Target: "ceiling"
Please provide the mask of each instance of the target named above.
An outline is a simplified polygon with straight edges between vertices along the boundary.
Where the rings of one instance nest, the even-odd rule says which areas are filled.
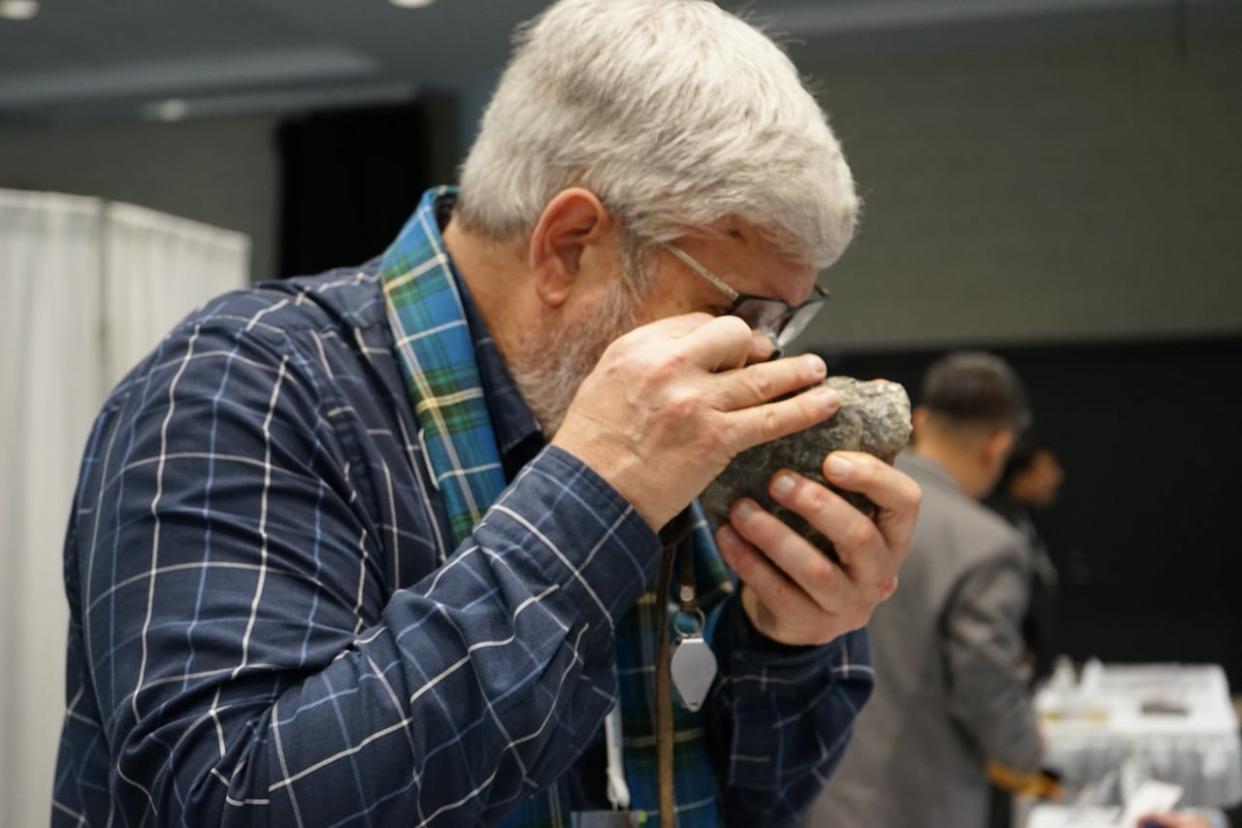
[[[28,21],[0,20],[0,119],[174,116],[186,107],[157,107],[170,97],[186,101],[194,113],[274,110],[403,97],[417,87],[465,91],[489,83],[506,55],[511,28],[546,5],[546,0],[442,0],[425,9],[402,9],[382,0],[43,0],[40,14]],[[1178,3],[1207,4],[1226,0],[751,0],[745,3],[720,1],[729,8],[741,6],[803,44],[865,31],[911,30],[986,22],[1011,26],[1035,16],[1148,9],[1167,12]]]

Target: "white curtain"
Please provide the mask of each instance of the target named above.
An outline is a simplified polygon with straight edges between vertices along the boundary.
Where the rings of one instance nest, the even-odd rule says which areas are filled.
[[[163,337],[177,320],[206,300],[239,287],[245,280],[249,256],[249,241],[247,236],[130,205],[117,203],[106,205],[104,228],[104,272],[108,338],[106,376],[110,388]]]
[[[101,399],[102,385],[99,342],[101,301],[99,204],[95,200],[47,194],[0,192],[0,347],[4,368],[0,375],[0,559],[4,564],[0,585],[0,671],[0,826],[45,825],[49,816],[38,813],[32,796],[50,802],[51,773],[59,729],[56,699],[63,699],[63,647],[68,611],[60,588],[61,547],[76,470],[92,416]]]
[[[0,826],[43,825],[49,820],[52,778],[64,700],[64,646],[68,614],[62,586],[62,541],[79,464],[91,422],[109,388],[182,316],[215,294],[247,284],[249,245],[247,237],[126,205],[108,205],[91,198],[0,190],[0,423],[0,672]]]

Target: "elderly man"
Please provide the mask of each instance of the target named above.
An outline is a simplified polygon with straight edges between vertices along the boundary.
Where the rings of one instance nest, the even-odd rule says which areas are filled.
[[[613,807],[653,815],[658,809],[657,744],[675,752],[676,819],[681,826],[792,824],[838,761],[872,682],[863,624],[894,587],[920,496],[910,478],[863,455],[827,457],[827,477],[883,507],[873,523],[821,485],[786,471],[772,482],[776,500],[804,516],[837,545],[840,568],[755,503],[741,501],[715,538],[698,526],[677,594],[707,618],[676,635],[696,657],[681,665],[675,732],[656,734],[655,653],[673,632],[655,623],[669,596],[651,592],[663,548],[658,535],[743,448],[823,422],[839,404],[831,393],[808,389],[826,374],[819,358],[770,359],[822,304],[815,273],[839,257],[854,229],[857,198],[838,144],[787,58],[764,35],[703,0],[564,0],[524,28],[464,166],[460,190],[431,190],[386,254],[365,266],[229,294],[186,319],[109,397],[88,446],[66,545],[66,584],[72,611],[67,712],[55,792],[54,823],[102,825],[568,825]]]
[[[985,828],[989,820],[989,777],[1006,787],[1035,791],[1047,782],[1039,775],[1042,746],[1037,720],[1027,695],[1028,678],[1021,624],[1027,601],[1028,558],[1021,535],[979,502],[995,485],[1018,433],[1028,419],[1026,396],[1018,378],[1003,360],[986,353],[955,353],[936,362],[925,375],[921,402],[914,415],[914,446],[897,461],[923,488],[924,500],[915,528],[912,550],[896,597],[876,612],[869,627],[875,651],[876,696],[859,718],[855,742],[812,814],[811,826],[883,828]]]

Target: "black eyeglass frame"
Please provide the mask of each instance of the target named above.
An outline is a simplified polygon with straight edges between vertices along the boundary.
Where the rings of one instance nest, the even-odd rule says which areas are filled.
[[[775,351],[772,358],[777,358],[793,340],[804,331],[830,298],[830,293],[818,284],[814,285],[812,298],[796,306],[792,306],[780,299],[738,292],[727,283],[672,242],[659,243],[682,262],[731,299],[732,304],[726,314],[742,318],[752,329],[761,331],[772,341]]]

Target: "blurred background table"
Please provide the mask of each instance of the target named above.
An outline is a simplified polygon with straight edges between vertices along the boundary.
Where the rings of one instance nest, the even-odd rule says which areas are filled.
[[[1126,786],[1149,777],[1184,787],[1181,805],[1209,808],[1227,807],[1242,801],[1242,744],[1224,670],[1215,665],[1107,665],[1088,663],[1077,678],[1062,668],[1037,695],[1036,703],[1048,741],[1047,765],[1061,772],[1071,796],[1091,785],[1100,787],[1092,798],[1098,804],[1112,804],[1124,797]]]
[[[1120,816],[1120,808],[1112,807],[1075,808],[1066,806],[1040,805],[1032,811],[1025,828],[1116,828],[1116,821]],[[1214,828],[1229,828],[1229,823],[1222,811],[1193,811],[1207,817]]]

